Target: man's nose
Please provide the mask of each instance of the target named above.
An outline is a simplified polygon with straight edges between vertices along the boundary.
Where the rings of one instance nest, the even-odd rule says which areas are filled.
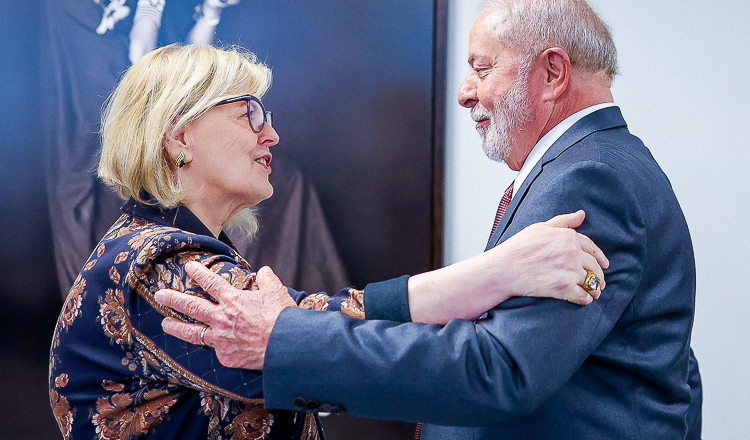
[[[470,73],[460,86],[458,94],[458,101],[461,106],[468,108],[472,108],[478,103],[478,99],[476,93],[476,85]]]

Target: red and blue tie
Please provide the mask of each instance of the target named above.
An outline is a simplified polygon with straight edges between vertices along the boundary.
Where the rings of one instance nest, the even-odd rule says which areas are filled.
[[[499,224],[506,212],[511,202],[514,186],[514,181],[506,190],[502,198],[498,207],[493,225],[491,232],[490,237],[494,234]]]

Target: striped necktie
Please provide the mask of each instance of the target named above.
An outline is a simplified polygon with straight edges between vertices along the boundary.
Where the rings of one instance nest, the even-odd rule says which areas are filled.
[[[514,181],[506,190],[501,200],[497,210],[495,218],[490,235],[490,239],[495,232],[499,224],[507,210],[511,202],[514,186]]]

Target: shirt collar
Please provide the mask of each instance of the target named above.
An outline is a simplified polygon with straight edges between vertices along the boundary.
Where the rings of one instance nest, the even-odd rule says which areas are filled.
[[[194,214],[185,206],[180,206],[170,209],[163,209],[156,205],[144,204],[131,197],[121,208],[122,211],[129,214],[163,225],[177,228],[189,232],[210,237],[215,238],[210,230],[202,223],[198,217]],[[236,250],[236,248],[226,233],[222,231],[217,239]]]
[[[519,190],[535,165],[539,162],[550,147],[566,132],[577,122],[590,114],[602,109],[615,106],[615,103],[602,103],[586,108],[575,113],[564,120],[551,129],[548,133],[539,140],[527,157],[514,182],[513,195]]]

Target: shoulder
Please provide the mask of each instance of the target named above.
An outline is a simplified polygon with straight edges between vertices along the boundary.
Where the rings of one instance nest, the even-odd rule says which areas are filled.
[[[662,216],[655,201],[679,211],[679,206],[670,181],[645,144],[625,127],[619,127],[593,133],[564,151],[554,160],[544,166],[545,179],[576,192],[593,191],[607,194],[620,204],[623,209],[639,209],[645,217]],[[588,188],[580,188],[583,184]]]
[[[615,230],[627,231],[641,243],[645,242],[645,231],[647,202],[641,195],[647,182],[652,181],[651,172],[656,163],[646,155],[647,149],[623,127],[593,133],[560,152],[554,157],[543,162],[541,171],[533,180],[527,191],[520,194],[519,207],[513,218],[515,229],[540,221],[545,221],[556,215],[585,210],[587,219],[578,231],[590,235],[612,237]]]
[[[129,260],[128,275],[128,284],[141,294],[164,287],[175,288],[181,290],[185,288],[186,276],[183,265],[191,261],[198,261],[217,272],[226,272],[230,275],[240,271],[243,275],[250,271],[250,266],[232,247],[213,237],[193,233],[179,229],[154,223],[150,223],[122,237],[126,244],[121,243],[119,247],[124,247],[123,255]]]
[[[216,238],[198,234],[172,227],[153,223],[149,223],[127,235],[127,247],[132,253],[135,265],[141,265],[160,262],[165,259],[185,254],[192,254],[197,253],[224,256],[237,264],[241,258],[234,249]]]
[[[630,133],[627,127],[616,127],[610,129],[593,132],[567,148],[551,161],[545,164],[544,170],[555,173],[575,172],[577,169],[603,167],[610,170],[613,175],[632,185],[670,185],[665,175],[649,150],[639,138]]]

